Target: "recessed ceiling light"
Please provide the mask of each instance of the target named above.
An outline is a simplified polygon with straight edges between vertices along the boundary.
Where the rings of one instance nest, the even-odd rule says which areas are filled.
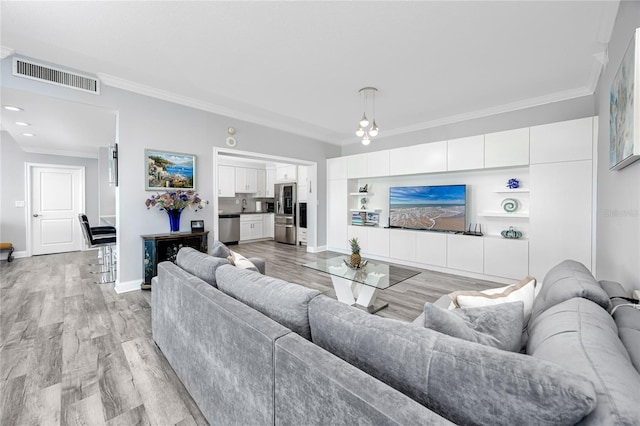
[[[31,126],[31,124],[30,123],[18,121],[18,122],[14,123],[17,125],[22,126]]]
[[[5,105],[4,108],[11,111],[23,111],[23,109],[16,106],[9,105]]]
[[[31,133],[22,133],[23,136],[31,137],[36,136],[35,134]]]

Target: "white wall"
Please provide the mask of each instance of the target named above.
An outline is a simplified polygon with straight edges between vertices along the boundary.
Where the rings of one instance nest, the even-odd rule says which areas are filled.
[[[1,179],[0,183],[2,204],[0,206],[0,240],[13,243],[17,252],[26,251],[26,232],[25,213],[27,201],[26,194],[25,169],[25,163],[35,163],[65,165],[77,165],[85,167],[85,187],[86,213],[91,223],[98,224],[98,164],[96,159],[91,159],[31,153],[23,151],[14,139],[5,131],[1,131],[0,136],[0,163]],[[25,208],[15,207],[15,201],[25,201]]]
[[[628,289],[640,289],[640,160],[619,171],[609,171],[609,94],[611,85],[627,46],[636,28],[640,27],[640,2],[630,2],[622,1],[620,5],[612,37],[608,47],[609,63],[601,77],[596,92],[595,107],[600,118],[597,154],[598,167],[596,229],[596,269],[598,278],[620,282]],[[640,99],[636,99],[636,108],[640,107]]]

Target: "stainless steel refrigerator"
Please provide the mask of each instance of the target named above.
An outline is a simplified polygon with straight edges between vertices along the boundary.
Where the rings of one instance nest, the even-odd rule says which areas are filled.
[[[290,244],[296,244],[296,212],[297,192],[296,183],[283,183],[275,185],[275,227],[274,231],[275,241]]]

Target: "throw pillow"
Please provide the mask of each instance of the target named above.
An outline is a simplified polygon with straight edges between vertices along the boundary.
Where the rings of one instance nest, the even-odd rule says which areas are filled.
[[[225,244],[221,242],[216,240],[213,244],[211,251],[211,255],[215,257],[227,258],[230,254],[230,250],[229,249]]]
[[[431,329],[450,336],[513,352],[520,352],[523,324],[523,301],[506,303],[495,306],[472,308],[466,308],[451,310],[444,309],[427,302],[424,307],[424,326]]]
[[[467,308],[496,305],[511,302],[522,301],[524,305],[523,314],[523,324],[526,328],[532,310],[535,294],[536,279],[530,276],[528,276],[516,284],[495,289],[491,289],[480,291],[461,291],[452,293],[449,297],[455,298],[454,303],[461,308]]]
[[[242,255],[229,249],[230,254],[227,258],[230,264],[242,269],[251,269],[258,270],[252,262]]]

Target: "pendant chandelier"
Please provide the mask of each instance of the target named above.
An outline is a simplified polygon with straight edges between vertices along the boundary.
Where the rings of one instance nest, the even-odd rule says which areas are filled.
[[[379,130],[375,120],[375,97],[377,89],[373,87],[365,87],[359,90],[359,91],[363,113],[356,131],[355,134],[360,137],[363,145],[369,145],[371,138],[378,135]],[[370,111],[372,120],[370,122],[367,116],[368,104],[371,103]]]

